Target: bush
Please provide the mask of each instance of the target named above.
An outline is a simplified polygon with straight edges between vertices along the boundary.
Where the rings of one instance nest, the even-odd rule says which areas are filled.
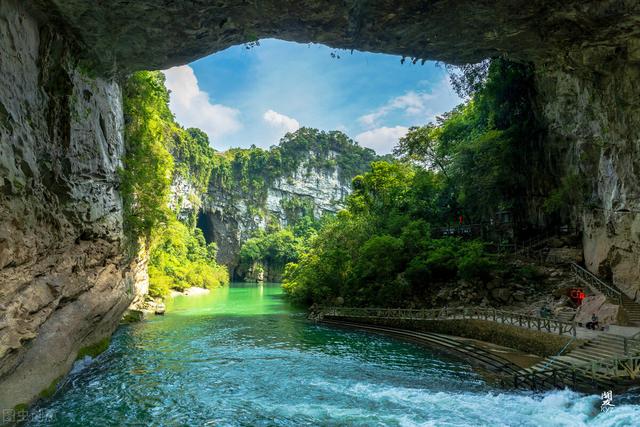
[[[214,287],[228,283],[228,274],[225,267],[216,264],[216,245],[207,245],[201,231],[194,224],[188,226],[175,219],[175,214],[169,208],[170,183],[179,175],[190,182],[202,192],[206,188],[213,164],[213,150],[209,146],[208,138],[201,130],[193,128],[185,130],[176,123],[168,106],[169,98],[162,72],[136,72],[125,82],[123,91],[126,123],[125,136],[127,144],[121,175],[121,187],[125,211],[125,228],[132,242],[138,242],[141,238],[150,246],[149,279],[149,294],[154,297],[164,297],[173,289],[183,290],[191,286]]]
[[[489,255],[485,253],[483,245],[481,242],[472,242],[465,244],[460,253],[457,266],[458,270],[458,275],[463,279],[470,281],[479,280],[484,281],[488,281],[492,273],[496,268],[496,263]]]
[[[167,225],[157,230],[157,236],[151,248],[149,268],[150,284],[150,295],[162,297],[168,294],[169,289],[183,290],[189,287],[196,287],[211,288],[228,284],[229,276],[226,267],[218,265],[215,260],[215,246],[207,245],[199,229],[191,229],[179,221],[172,218]]]

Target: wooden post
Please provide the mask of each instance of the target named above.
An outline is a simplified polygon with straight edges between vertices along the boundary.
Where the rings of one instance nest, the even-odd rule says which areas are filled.
[[[535,390],[537,389],[536,384],[536,374],[534,373],[530,374],[532,375],[532,389]]]

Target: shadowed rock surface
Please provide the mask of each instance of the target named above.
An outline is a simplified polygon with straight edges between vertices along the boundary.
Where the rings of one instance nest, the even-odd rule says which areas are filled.
[[[638,56],[640,46],[629,38],[640,34],[640,4],[632,0],[551,1],[545,0],[512,0],[484,1],[471,0],[389,1],[275,0],[254,2],[244,1],[181,1],[159,0],[86,2],[81,0],[39,0],[45,11],[56,10],[82,44],[85,56],[107,72],[154,68],[161,69],[188,62],[233,45],[270,37],[299,42],[317,42],[340,48],[380,52],[459,63],[477,62],[488,57],[506,54],[518,59],[539,62],[555,61],[555,56],[564,56],[568,62],[597,64],[602,53],[617,57],[629,52]]]
[[[80,349],[94,344],[110,336],[133,297],[138,263],[125,255],[122,224],[122,201],[117,190],[119,178],[117,172],[124,149],[121,96],[118,84],[112,81],[87,77],[74,67],[71,46],[51,27],[39,25],[17,2],[3,0],[0,4],[0,362],[0,407],[4,409],[29,401],[69,370]]]
[[[29,401],[69,369],[79,348],[101,340],[113,331],[122,312],[134,297],[137,263],[124,255],[121,202],[116,171],[123,151],[120,86],[110,78],[139,69],[163,68],[190,61],[238,43],[271,37],[301,42],[319,42],[333,46],[463,63],[501,54],[535,64],[541,120],[549,127],[545,148],[558,176],[577,172],[590,188],[589,202],[574,209],[584,229],[585,260],[589,269],[609,277],[632,298],[637,298],[640,269],[640,89],[640,3],[634,0],[551,1],[531,0],[471,1],[271,1],[249,2],[212,1],[36,0],[30,12],[17,0],[0,1],[0,305],[0,407],[7,408]]]

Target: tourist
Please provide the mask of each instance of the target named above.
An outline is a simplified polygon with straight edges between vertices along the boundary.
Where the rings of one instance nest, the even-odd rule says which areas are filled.
[[[544,306],[540,308],[539,312],[539,316],[542,318],[546,318],[550,317],[551,313],[551,310],[546,306]]]
[[[594,313],[593,312],[591,322],[586,322],[588,323],[586,325],[587,329],[597,330],[598,328],[598,318],[596,314]]]

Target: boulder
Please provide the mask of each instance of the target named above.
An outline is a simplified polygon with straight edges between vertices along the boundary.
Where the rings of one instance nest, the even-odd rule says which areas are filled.
[[[491,294],[493,298],[500,302],[507,303],[511,300],[511,290],[507,288],[496,288],[491,291]]]
[[[613,304],[606,301],[606,296],[600,294],[586,297],[579,308],[574,320],[583,326],[590,322],[593,314],[596,314],[600,326],[615,324],[619,324],[622,316],[620,305]]]
[[[525,301],[526,297],[526,295],[524,291],[519,290],[512,293],[514,301],[522,302]]]

